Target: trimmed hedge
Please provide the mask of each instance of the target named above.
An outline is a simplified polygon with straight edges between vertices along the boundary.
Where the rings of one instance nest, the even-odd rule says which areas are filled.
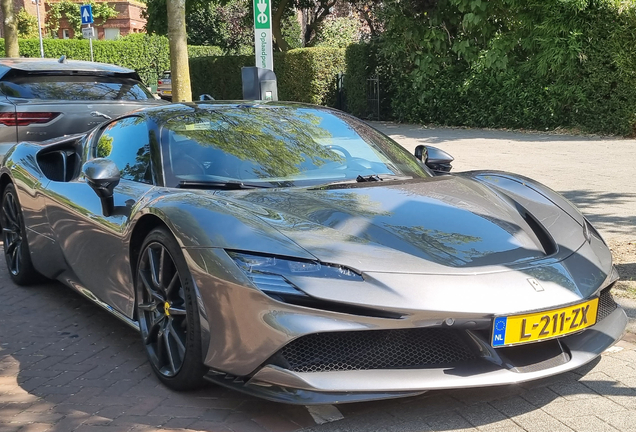
[[[543,130],[561,127],[574,127],[585,131],[636,136],[636,1],[591,0],[573,1],[551,0],[534,1],[516,0],[497,0],[487,1],[457,0],[439,3],[427,13],[417,13],[422,3],[387,0],[389,19],[379,42],[380,52],[379,63],[392,71],[392,79],[384,83],[390,87],[393,116],[407,122],[440,124],[457,126],[523,128]]]
[[[274,54],[274,70],[277,76],[279,100],[285,100],[333,106],[336,101],[336,86],[337,74],[345,71],[345,50],[334,48],[302,48]],[[254,66],[254,56],[214,56],[210,57],[190,58],[191,83],[194,96],[206,93],[220,100],[242,99],[241,66]]]
[[[93,40],[93,47],[94,60],[98,62],[109,63],[136,70],[146,84],[154,84],[161,73],[170,68],[168,39],[163,36],[140,34],[133,34],[114,41],[106,40]],[[88,40],[78,39],[43,39],[45,58],[58,58],[65,54],[68,59],[83,60],[90,60],[90,48]],[[26,57],[40,57],[40,50],[39,39],[19,39],[20,55]],[[222,54],[221,49],[217,47],[199,46],[189,46],[188,51],[191,58]],[[0,56],[4,56],[4,40],[0,38]]]

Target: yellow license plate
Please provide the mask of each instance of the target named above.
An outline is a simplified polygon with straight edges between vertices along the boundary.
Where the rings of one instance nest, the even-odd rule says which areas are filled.
[[[596,323],[599,299],[596,298],[586,302],[558,309],[520,315],[496,317],[493,322],[492,347],[501,347],[529,343],[557,337],[579,331]]]
[[[163,94],[170,95],[171,95],[171,91],[163,91]]]

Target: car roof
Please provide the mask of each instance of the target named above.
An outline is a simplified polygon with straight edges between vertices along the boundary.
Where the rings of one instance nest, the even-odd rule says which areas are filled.
[[[113,73],[133,73],[133,70],[114,65],[102,63],[77,60],[65,60],[61,62],[57,59],[25,58],[0,58],[0,65],[2,66],[27,72],[64,71],[64,72],[73,71],[90,72]]]

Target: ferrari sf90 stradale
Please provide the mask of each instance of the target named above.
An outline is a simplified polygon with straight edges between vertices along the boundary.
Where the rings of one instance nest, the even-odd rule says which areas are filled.
[[[42,277],[60,280],[139,330],[153,370],[161,381],[173,389],[194,388],[207,380],[270,399],[301,404],[346,402],[414,395],[429,390],[519,383],[568,371],[591,361],[620,338],[628,320],[609,292],[618,277],[608,247],[590,223],[563,197],[531,179],[503,172],[478,171],[449,174],[451,158],[439,149],[418,147],[414,156],[367,124],[336,110],[292,103],[226,102],[173,105],[146,109],[109,121],[91,132],[41,143],[22,142],[11,149],[0,171],[4,249],[11,277],[20,285]]]

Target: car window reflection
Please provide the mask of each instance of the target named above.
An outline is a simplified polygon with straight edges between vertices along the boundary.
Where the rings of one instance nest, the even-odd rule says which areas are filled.
[[[110,124],[106,127],[97,142],[96,151],[96,156],[113,160],[119,169],[122,178],[138,182],[152,183],[152,176],[150,158],[150,143],[147,123],[141,117],[128,117]]]
[[[428,177],[426,172],[411,155],[389,139],[364,124],[350,117],[326,110],[291,107],[261,108],[252,107],[227,107],[217,110],[200,110],[168,119],[165,124],[167,165],[176,181],[216,179],[233,180],[252,183],[262,181],[284,185],[313,184],[323,182],[354,179],[360,175],[384,175]]]

